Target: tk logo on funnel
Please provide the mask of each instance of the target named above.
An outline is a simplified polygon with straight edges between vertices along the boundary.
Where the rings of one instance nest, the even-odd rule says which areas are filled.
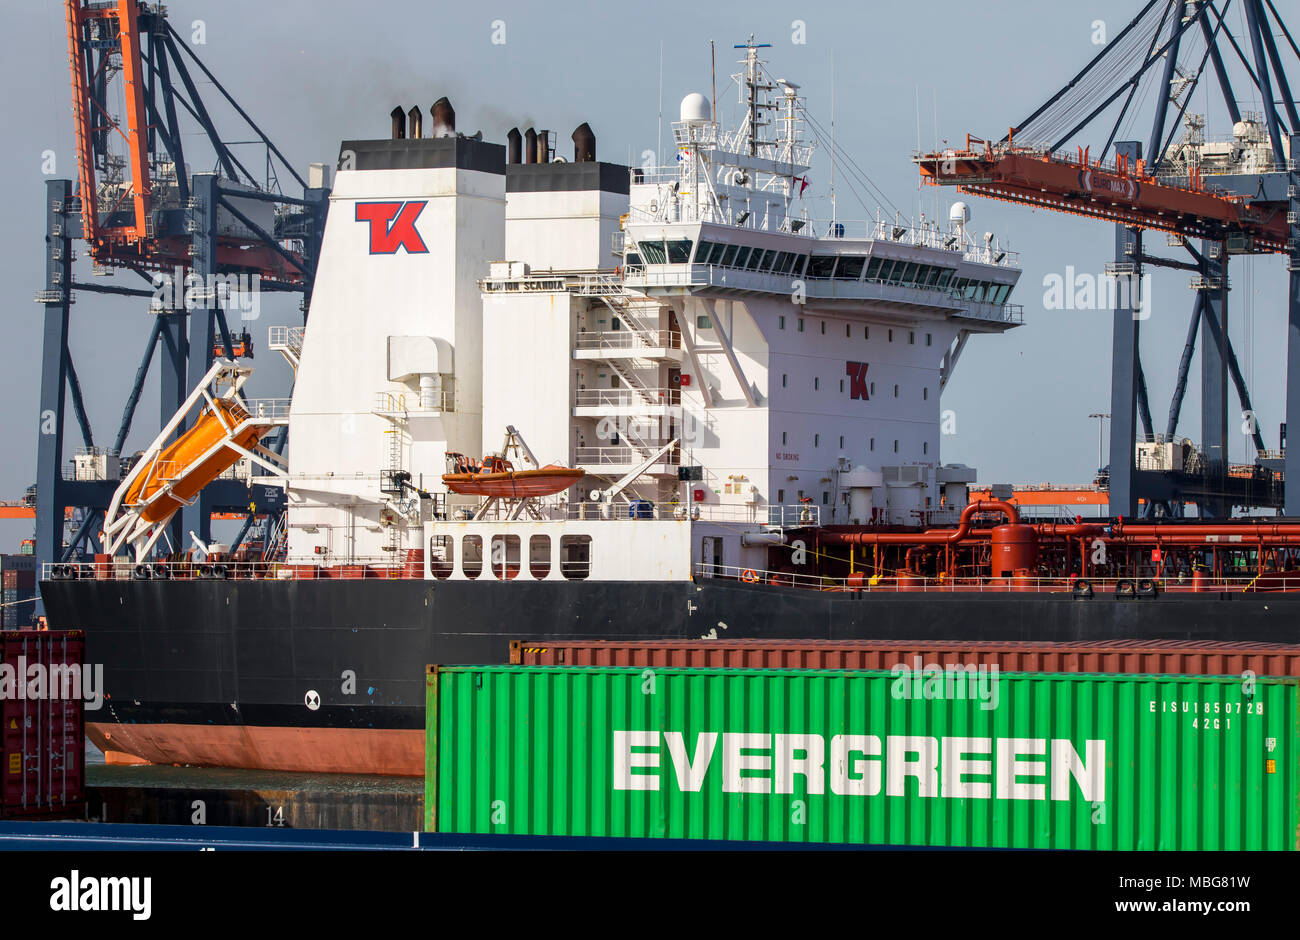
[[[356,204],[355,221],[369,223],[369,251],[370,255],[383,254],[394,254],[400,249],[404,249],[409,253],[427,253],[428,249],[415,227],[415,222],[428,201],[408,201],[404,202],[360,202]]]

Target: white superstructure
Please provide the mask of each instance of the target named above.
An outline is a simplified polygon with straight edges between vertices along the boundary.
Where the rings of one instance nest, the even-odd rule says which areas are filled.
[[[575,162],[551,161],[545,145],[509,162],[503,148],[463,138],[345,143],[356,162],[337,177],[291,416],[289,559],[327,563],[422,548],[432,575],[500,577],[678,578],[701,572],[758,567],[787,527],[804,523],[925,525],[957,518],[975,471],[940,463],[941,393],[970,335],[1002,332],[1020,323],[1020,309],[1007,303],[1020,271],[992,235],[972,236],[966,207],[956,204],[948,222],[814,220],[801,209],[812,148],[803,138],[804,104],[794,83],[769,78],[750,43],[739,79],[746,117],[734,131],[719,128],[706,97],[688,94],[675,127],[676,161],[668,167],[631,169],[594,161],[594,140],[575,144]],[[581,468],[587,475],[565,494],[484,517],[474,500],[448,495],[440,480],[447,450],[479,457],[509,428],[518,429],[538,463]]]

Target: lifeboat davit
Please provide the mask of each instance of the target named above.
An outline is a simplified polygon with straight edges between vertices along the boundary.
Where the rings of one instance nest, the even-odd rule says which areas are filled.
[[[486,456],[481,465],[475,465],[461,454],[448,453],[448,464],[452,471],[443,475],[442,480],[449,490],[456,494],[504,498],[542,497],[561,492],[575,483],[585,475],[584,471],[551,464],[534,470],[514,470],[510,461],[498,456]]]
[[[220,418],[210,410],[203,411],[193,427],[159,453],[158,458],[128,486],[121,503],[128,506],[142,505],[140,517],[150,522],[163,522],[183,506],[192,502],[201,489],[238,461],[241,452],[226,447],[213,451],[214,446],[223,441],[231,428],[245,426],[230,439],[232,443],[243,449],[251,448],[271,428],[270,424],[245,424],[251,416],[237,401],[216,398],[210,407],[222,413]],[[152,497],[165,490],[156,500]]]

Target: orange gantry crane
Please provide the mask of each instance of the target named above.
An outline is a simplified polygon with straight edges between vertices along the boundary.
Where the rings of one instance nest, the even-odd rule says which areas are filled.
[[[1182,515],[1186,502],[1195,502],[1200,516],[1223,517],[1238,507],[1282,509],[1300,517],[1300,485],[1283,490],[1286,475],[1300,481],[1300,449],[1286,451],[1284,420],[1276,449],[1267,447],[1228,333],[1228,259],[1231,254],[1285,254],[1289,262],[1287,415],[1300,427],[1300,174],[1300,113],[1282,61],[1288,51],[1300,60],[1300,48],[1271,0],[1146,0],[1134,18],[1063,87],[996,142],[967,135],[964,145],[915,154],[922,183],[954,186],[962,192],[1116,223],[1115,255],[1104,274],[1117,280],[1113,319],[1109,503],[1112,515]],[[1193,272],[1195,301],[1164,431],[1158,435],[1153,425],[1139,347],[1143,267],[1160,266]],[[1199,339],[1201,358],[1201,433],[1195,467],[1137,468],[1138,438],[1158,447],[1178,441],[1178,424],[1192,358]],[[1228,452],[1228,380],[1232,380],[1255,452],[1255,463],[1246,474],[1231,466]],[[1188,111],[1203,78],[1215,78],[1232,128],[1231,137],[1206,138],[1206,116]],[[1189,261],[1154,255],[1142,243],[1144,230],[1164,231],[1192,256]],[[1232,86],[1244,76],[1261,113],[1243,111]],[[1118,140],[1141,119],[1151,121],[1148,140]],[[1234,34],[1228,16],[1239,16],[1245,27]],[[1104,142],[1087,134],[1108,129]]]

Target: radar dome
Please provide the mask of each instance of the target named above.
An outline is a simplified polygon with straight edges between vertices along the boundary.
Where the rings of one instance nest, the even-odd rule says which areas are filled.
[[[680,121],[694,124],[707,123],[711,121],[711,107],[708,99],[700,93],[691,93],[682,99],[680,107]]]
[[[969,207],[963,202],[955,202],[951,207],[949,213],[949,222],[956,224],[964,224],[970,220],[970,214]]]

